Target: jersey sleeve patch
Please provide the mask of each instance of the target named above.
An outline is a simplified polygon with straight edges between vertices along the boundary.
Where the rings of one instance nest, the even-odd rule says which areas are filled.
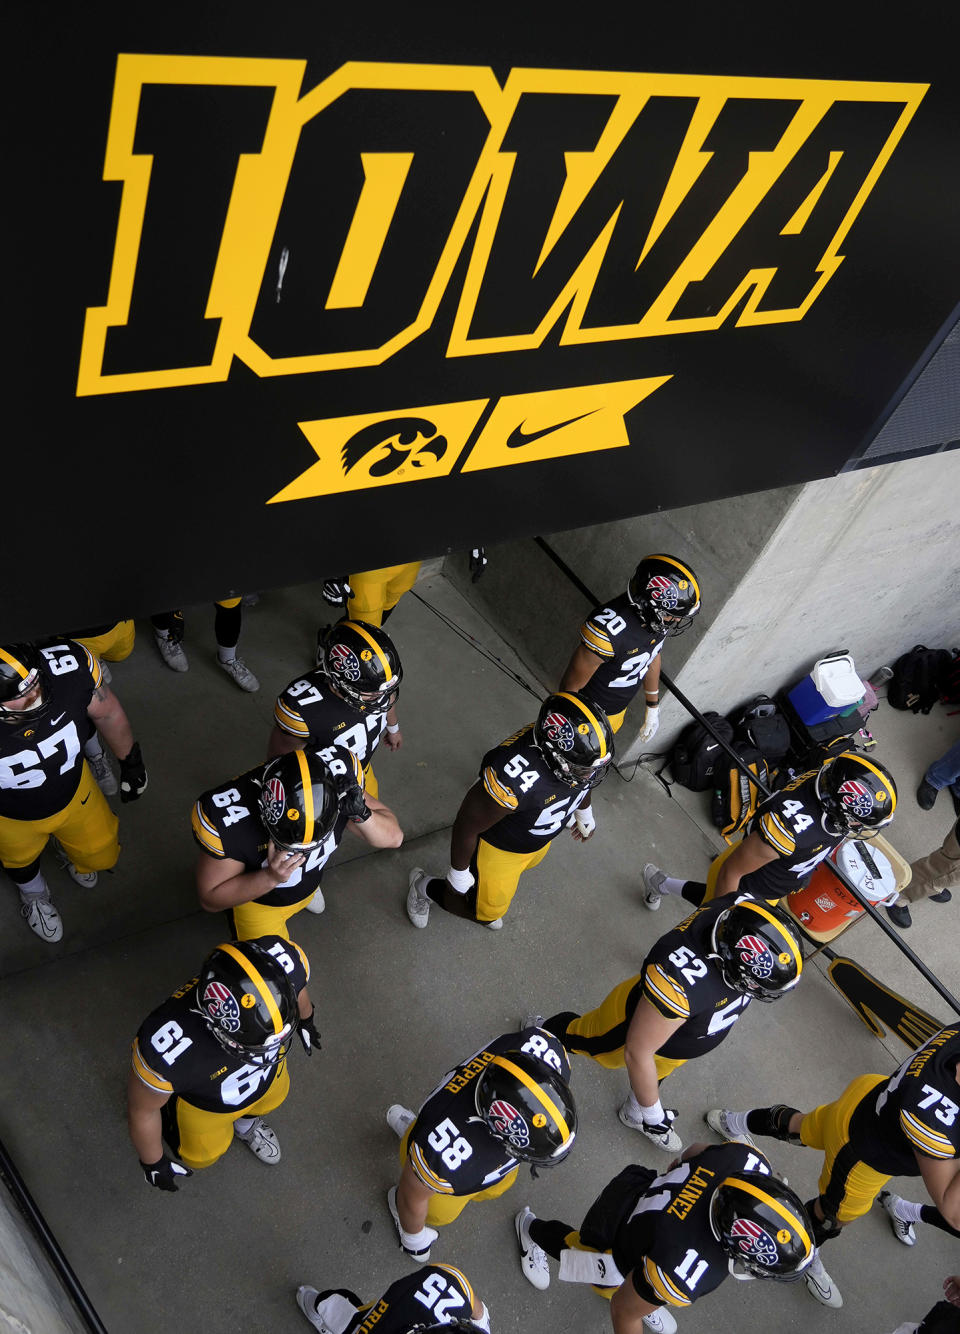
[[[643,994],[657,1010],[668,1019],[688,1019],[691,1014],[690,1002],[683,986],[679,983],[658,964],[650,964],[644,971],[643,980]]]
[[[191,819],[192,828],[195,839],[204,851],[215,857],[224,858],[226,854],[224,850],[221,836],[204,811],[201,803],[198,799],[193,809]]]
[[[497,804],[506,809],[512,811],[517,809],[519,802],[518,798],[512,790],[500,778],[493,766],[488,765],[484,768],[482,777],[483,785],[487,793]]]
[[[276,700],[274,712],[274,720],[277,726],[285,732],[298,738],[307,738],[309,734],[309,728],[298,709],[287,702],[284,695],[280,695]]]
[[[770,846],[781,856],[789,856],[795,851],[796,841],[793,833],[784,823],[782,817],[771,811],[763,815],[758,822],[758,831],[766,843]]]
[[[162,1093],[173,1093],[173,1084],[158,1075],[145,1063],[140,1050],[139,1039],[135,1039],[132,1048],[132,1057],[133,1069],[142,1082],[154,1091]]]
[[[581,625],[579,633],[582,643],[591,651],[605,659],[613,658],[614,654],[613,645],[608,634],[594,619],[590,618]]]
[[[954,1159],[957,1155],[957,1151],[948,1137],[931,1128],[923,1122],[913,1113],[902,1108],[900,1115],[900,1127],[912,1145],[928,1156],[940,1159]]]
[[[647,1282],[663,1303],[674,1306],[683,1307],[691,1305],[691,1298],[681,1290],[663,1270],[649,1257],[645,1257],[643,1263],[643,1273]]]
[[[437,1193],[450,1195],[454,1194],[454,1187],[449,1181],[437,1175],[427,1163],[422,1150],[417,1145],[409,1143],[409,1160],[416,1175],[427,1188]]]

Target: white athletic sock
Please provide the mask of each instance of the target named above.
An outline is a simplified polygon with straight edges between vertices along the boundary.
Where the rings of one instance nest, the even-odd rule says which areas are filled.
[[[237,1118],[234,1122],[234,1128],[237,1133],[241,1135],[246,1134],[251,1128],[257,1118],[248,1116]]]
[[[221,662],[229,662],[235,660],[237,656],[237,650],[236,646],[226,647],[218,645],[218,657]]]
[[[914,1202],[898,1197],[893,1205],[893,1214],[903,1222],[914,1223],[921,1221],[921,1215],[922,1203]]]
[[[38,898],[44,898],[49,899],[50,895],[49,887],[42,874],[38,873],[30,881],[19,884],[17,887],[23,900]]]
[[[159,629],[154,626],[154,633],[157,638],[164,640],[168,640],[170,637],[170,633],[169,629]]]
[[[670,894],[680,896],[688,880],[682,879],[667,876],[659,887],[660,894]]]
[[[729,1131],[736,1136],[741,1136],[749,1133],[747,1125],[747,1112],[726,1111],[725,1116],[726,1124]]]

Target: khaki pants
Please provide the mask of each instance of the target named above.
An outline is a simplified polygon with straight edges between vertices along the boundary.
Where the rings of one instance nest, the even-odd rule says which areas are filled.
[[[940,848],[911,864],[912,879],[901,893],[898,903],[902,906],[925,899],[945,889],[960,886],[960,842],[958,838],[959,820],[949,830]]]

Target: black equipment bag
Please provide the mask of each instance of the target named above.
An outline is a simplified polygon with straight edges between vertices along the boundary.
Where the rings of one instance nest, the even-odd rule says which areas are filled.
[[[909,652],[898,658],[894,665],[894,673],[888,688],[887,699],[890,705],[896,709],[928,714],[935,703],[939,700],[949,672],[952,666],[952,657],[946,649],[932,650],[922,645],[915,645]]]
[[[676,782],[693,791],[706,791],[714,785],[718,765],[725,763],[728,757],[720,745],[699,722],[693,722],[684,728],[669,754],[669,766]],[[711,723],[718,734],[729,744],[733,739],[733,728],[729,722],[714,711],[708,711],[702,716]]]
[[[760,694],[746,704],[727,715],[734,730],[735,745],[744,745],[754,748],[768,761],[780,761],[791,749],[791,735],[788,721],[773,699],[764,694]]]
[[[754,780],[759,779],[769,790],[773,785],[773,776],[766,760],[757,748],[746,744],[736,745],[737,752],[749,771],[749,776],[738,767],[729,756],[724,755],[725,763],[719,767],[711,808],[712,820],[729,844],[743,831],[765,795]]]

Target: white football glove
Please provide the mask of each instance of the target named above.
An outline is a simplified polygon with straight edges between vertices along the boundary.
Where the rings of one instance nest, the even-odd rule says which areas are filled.
[[[592,807],[578,808],[574,813],[574,818],[578,832],[583,840],[589,838],[595,830],[596,826],[595,818],[593,814]]]
[[[638,734],[637,740],[642,743],[650,742],[657,732],[659,725],[659,706],[647,704],[646,713],[643,727]]]

